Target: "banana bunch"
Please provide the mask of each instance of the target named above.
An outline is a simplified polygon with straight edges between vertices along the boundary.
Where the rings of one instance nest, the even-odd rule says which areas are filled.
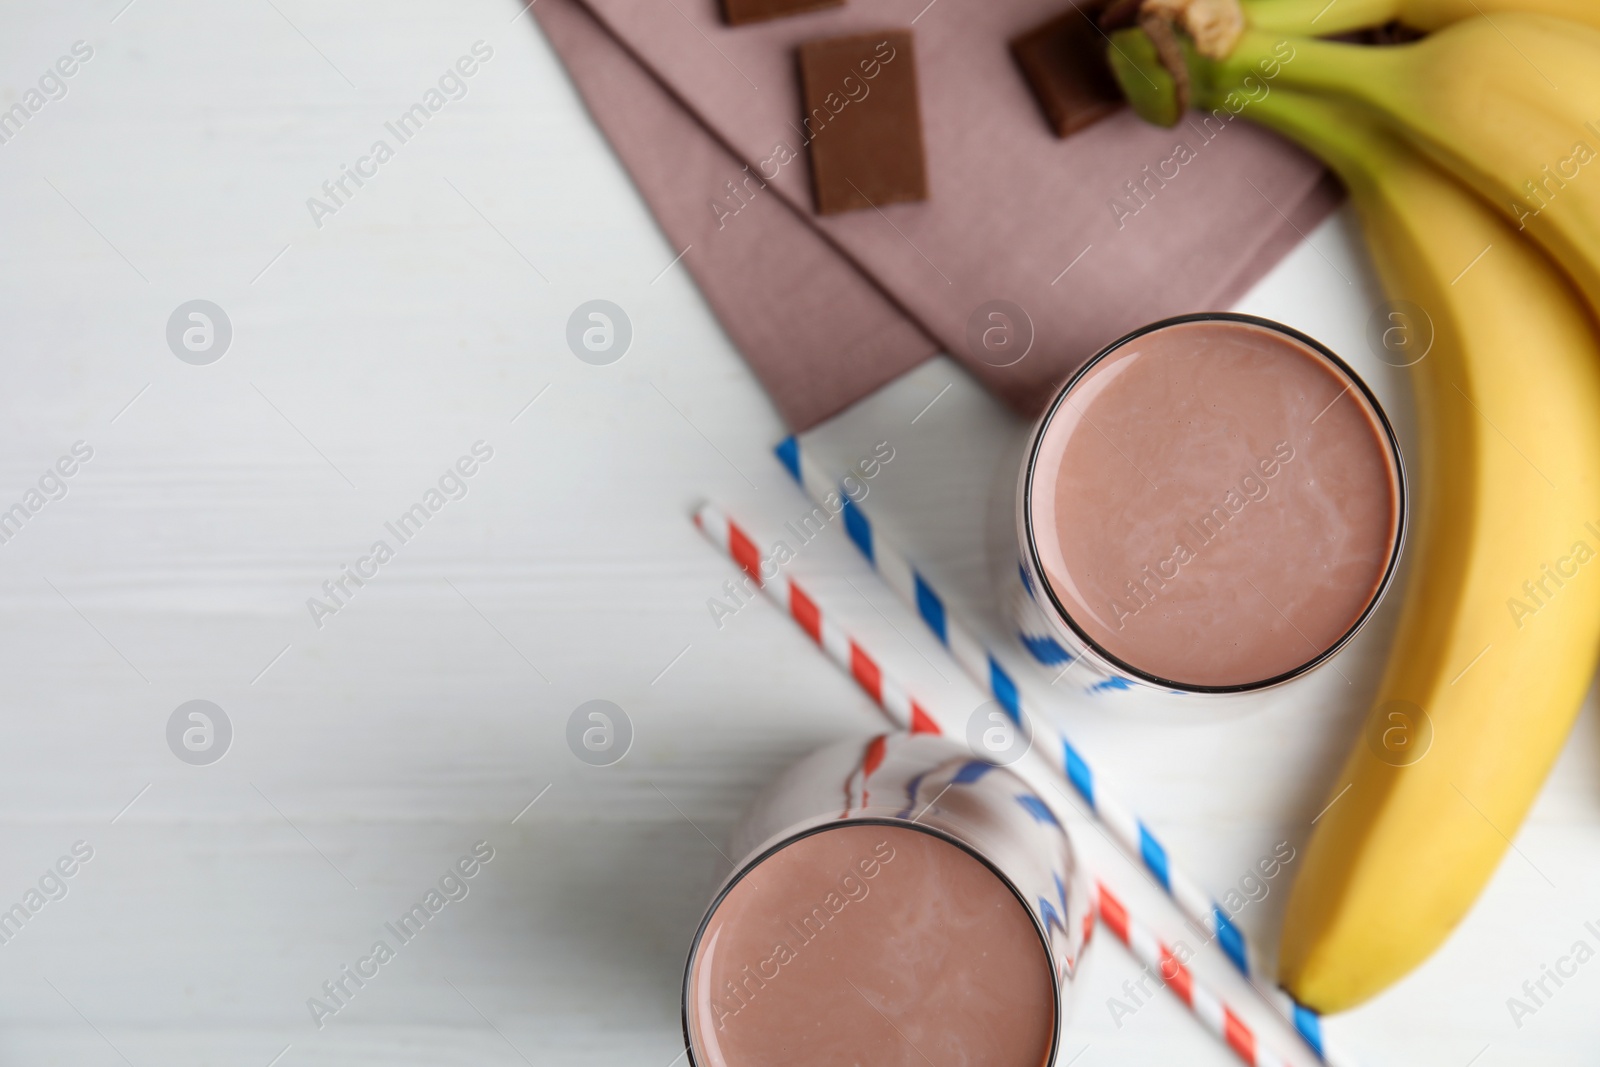
[[[1343,0],[1385,19],[1398,9],[1436,12],[1488,4],[1503,13],[1456,22],[1413,45],[1369,49],[1263,31],[1257,12],[1300,7],[1299,0],[1255,0],[1245,11],[1250,23],[1226,58],[1208,60],[1183,41],[1184,71],[1196,106],[1232,112],[1279,130],[1325,160],[1347,184],[1386,292],[1414,310],[1394,328],[1409,331],[1422,451],[1409,586],[1385,675],[1304,855],[1289,901],[1280,948],[1280,980],[1299,1001],[1323,1013],[1348,1009],[1388,987],[1425,959],[1465,915],[1500,861],[1563,745],[1600,655],[1600,346],[1591,309],[1600,307],[1600,165],[1592,146],[1600,146],[1600,30],[1551,17],[1507,11],[1513,0]],[[1175,124],[1177,90],[1168,55],[1140,28],[1116,33],[1109,56],[1127,96],[1147,119]],[[1561,0],[1525,0],[1521,7],[1562,8]]]

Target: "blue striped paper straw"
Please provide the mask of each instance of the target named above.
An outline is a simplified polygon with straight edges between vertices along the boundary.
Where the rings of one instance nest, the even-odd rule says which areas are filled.
[[[781,570],[767,578],[760,571],[761,552],[751,534],[714,504],[704,503],[693,514],[693,521],[712,543],[744,569],[773,604],[786,613],[828,657],[853,677],[897,726],[912,733],[961,735],[962,722],[935,705],[924,706],[890,668],[837,625],[830,610]],[[1174,994],[1212,1035],[1223,1041],[1248,1067],[1291,1067],[1288,1061],[1222,997],[1197,977],[1151,929],[1143,925],[1107,883],[1108,872],[1088,873],[1093,887],[1093,913]],[[1060,802],[1050,795],[1056,772],[1050,761],[1031,748],[1011,769],[1034,791],[1015,798],[1037,821],[1066,829],[1057,812],[1065,813],[1067,794],[1056,787]],[[865,804],[867,781],[876,758],[870,745],[847,786],[847,805]],[[1047,924],[1066,930],[1069,915],[1064,882],[1057,876],[1060,910],[1049,899],[1038,900]],[[957,785],[977,776],[986,765],[976,761],[951,780]],[[898,816],[910,819],[915,802]]]
[[[883,580],[916,613],[975,682],[992,694],[1019,728],[1031,728],[1036,742],[1044,739],[1047,749],[1060,755],[1057,767],[1118,847],[1135,863],[1141,864],[1188,918],[1204,929],[1243,976],[1293,1027],[1319,1059],[1336,1067],[1355,1067],[1356,1060],[1327,1046],[1319,1014],[1297,1002],[1271,980],[1272,970],[1263,967],[1224,908],[1173,863],[1166,848],[1129,806],[1104,785],[1079,750],[1044,717],[1035,713],[999,657],[949,610],[933,585],[894,544],[882,538],[861,506],[845,493],[843,484],[821,475],[802,452],[797,436],[787,437],[776,446],[775,454],[802,489],[817,503],[837,492],[846,533]]]

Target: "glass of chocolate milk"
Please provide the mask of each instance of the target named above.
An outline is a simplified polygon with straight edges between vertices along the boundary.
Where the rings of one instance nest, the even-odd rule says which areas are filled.
[[[1240,693],[1268,688],[1301,676],[1331,658],[1369,618],[1395,575],[1406,523],[1405,477],[1396,438],[1375,397],[1349,366],[1316,341],[1282,325],[1250,316],[1216,313],[1164,320],[1122,338],[1090,360],[1063,387],[1032,434],[1020,478],[1016,519],[1024,596],[1018,598],[1017,620],[1024,641],[1038,658],[1059,664],[1077,661],[1102,678],[1186,694]]]
[[[823,748],[789,770],[759,798],[736,829],[728,853],[736,862],[707,911],[690,952],[683,989],[683,1020],[690,1061],[697,1067],[812,1067],[822,1064],[904,1067],[962,1063],[1002,1067],[1046,1067],[1056,1061],[1064,999],[1090,924],[1089,898],[1066,834],[1044,802],[1010,771],[972,758],[970,752],[939,736],[895,734]]]

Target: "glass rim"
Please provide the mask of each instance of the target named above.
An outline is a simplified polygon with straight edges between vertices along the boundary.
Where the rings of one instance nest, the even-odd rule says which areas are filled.
[[[1110,665],[1150,684],[1185,694],[1236,694],[1266,690],[1303,676],[1332,658],[1364,627],[1386,596],[1397,574],[1410,521],[1409,486],[1398,438],[1381,403],[1360,375],[1325,344],[1287,325],[1263,317],[1235,312],[1200,312],[1160,319],[1128,333],[1101,349],[1066,379],[1041,417],[1026,451],[1021,505],[1023,542],[1029,561],[1055,617],[1065,624],[1086,647]],[[1193,322],[1234,322],[1258,327],[1302,343],[1330,363],[1362,397],[1374,417],[1393,467],[1396,495],[1394,538],[1385,568],[1366,605],[1342,635],[1315,656],[1286,671],[1262,680],[1227,685],[1202,685],[1174,680],[1142,669],[1117,656],[1093,639],[1066,609],[1049,580],[1038,551],[1031,502],[1038,457],[1045,433],[1071,391],[1092,368],[1134,340],[1166,328]]]
[[[854,826],[873,825],[896,827],[930,835],[962,850],[987,868],[1011,894],[1028,919],[1043,951],[1051,982],[1053,1018],[1049,1050],[1042,1067],[1053,1067],[1060,1052],[1063,1017],[1063,980],[1056,965],[1048,934],[1015,883],[976,847],[941,828],[889,816],[866,815],[841,819],[833,819],[786,834],[778,841],[754,854],[734,870],[719,889],[706,909],[693,935],[684,969],[680,1014],[689,1067],[709,1067],[697,1057],[690,1026],[691,984],[696,961],[709,923],[731,891],[756,868],[778,852],[810,836]]]

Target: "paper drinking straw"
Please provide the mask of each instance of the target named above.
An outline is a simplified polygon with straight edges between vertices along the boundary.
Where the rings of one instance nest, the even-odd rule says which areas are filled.
[[[803,631],[868,693],[896,726],[914,733],[942,733],[929,713],[855,640],[830,619],[824,617],[816,603],[796,582],[776,569],[771,576],[762,576],[759,550],[745,531],[709,502],[697,510],[692,519],[705,535],[745,570],[764,593],[799,624]]]
[[[785,468],[812,500],[822,507],[827,496],[836,495],[840,515],[849,538],[902,600],[914,610],[964,668],[1004,703],[1020,687],[1003,665],[1005,657],[989,647],[957,616],[953,616],[932,584],[893,543],[883,539],[861,506],[846,493],[841,481],[825,476],[801,450],[797,437],[791,436],[779,443],[774,451]],[[1035,658],[1048,665],[1069,665],[1075,657],[1051,639],[1018,633],[1019,639]],[[1129,687],[1121,678],[1110,678],[1087,687],[1087,692],[1094,693]]]
[[[1181,1000],[1209,1032],[1229,1046],[1244,1063],[1253,1067],[1287,1067],[1289,1061],[1270,1047],[1227,1002],[1197,979],[1169,947],[1132,916],[1126,906],[1097,878],[1094,882],[1095,908],[1100,924],[1108,929]]]
[[[1272,980],[1273,971],[1262,964],[1224,908],[1175,865],[1164,845],[1126,803],[1110,790],[1071,741],[1033,707],[995,653],[948,606],[926,577],[896,545],[878,532],[862,508],[844,493],[843,485],[822,475],[801,449],[797,437],[791,436],[774,448],[777,456],[808,496],[820,504],[831,495],[839,496],[846,533],[879,575],[923,621],[971,678],[995,697],[1018,727],[1033,730],[1035,751],[1043,747],[1060,757],[1054,771],[1063,775],[1103,825],[1118,847],[1134,862],[1140,864],[1177,904],[1186,918],[1203,928],[1263,997],[1287,1020],[1319,1059],[1336,1067],[1355,1067],[1349,1053],[1330,1047],[1324,1039],[1320,1015],[1297,1002]]]
[[[745,530],[716,506],[707,502],[697,509],[692,519],[706,537],[739,565],[766,596],[793,619],[814,642],[857,681],[896,726],[914,733],[959,734],[959,729],[947,729],[855,639],[824,614],[820,606],[801,586],[774,566],[771,574],[763,574],[759,547]],[[1158,939],[1133,922],[1125,906],[1096,879],[1094,907],[1101,920],[1143,962],[1156,968],[1158,975],[1214,1035],[1229,1045],[1246,1063],[1263,1067],[1287,1063],[1256,1038],[1253,1031],[1218,997],[1194,981],[1193,976]],[[1052,773],[1046,760],[1030,761],[1046,774]],[[1033,777],[1023,768],[1014,766],[1026,778]]]

